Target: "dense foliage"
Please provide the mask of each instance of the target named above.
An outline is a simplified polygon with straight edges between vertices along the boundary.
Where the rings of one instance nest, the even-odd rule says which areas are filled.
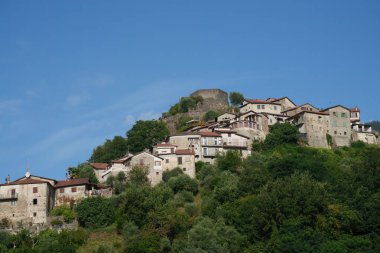
[[[106,140],[105,143],[95,148],[89,160],[90,162],[94,162],[105,163],[123,156],[128,150],[127,139],[123,137],[119,136],[115,136],[112,140]]]
[[[82,163],[76,167],[72,167],[68,168],[68,172],[71,178],[75,179],[82,178],[89,178],[89,181],[92,183],[98,183],[98,181],[95,175],[93,167],[91,166],[87,163]]]
[[[113,199],[109,199],[98,197],[88,198],[83,200],[77,205],[75,210],[77,214],[78,220],[81,226],[89,228],[93,228],[104,227],[109,225],[113,223],[115,214],[114,213]]]
[[[236,92],[230,92],[229,97],[229,98],[231,105],[236,106],[240,106],[243,102],[244,101],[244,97],[242,93]]]
[[[220,114],[219,112],[212,110],[210,110],[206,112],[203,119],[205,122],[210,121],[214,121]]]
[[[172,106],[171,107],[169,110],[168,115],[175,115],[179,113],[183,113],[187,112],[191,109],[192,109],[196,108],[197,104],[203,102],[203,98],[199,96],[192,96],[188,97],[182,97],[179,102]]]
[[[151,120],[145,121],[141,120],[136,122],[134,126],[127,132],[127,140],[129,152],[135,153],[136,152],[140,152],[147,148],[150,148],[156,143],[162,142],[165,138],[165,137],[169,135],[169,131],[166,125],[163,121]]]

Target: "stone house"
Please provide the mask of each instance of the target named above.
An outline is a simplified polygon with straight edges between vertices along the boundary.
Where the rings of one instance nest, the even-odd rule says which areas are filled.
[[[267,101],[271,102],[280,103],[281,105],[281,111],[284,111],[293,108],[297,106],[290,98],[286,97],[283,97],[279,98],[268,98]]]
[[[354,123],[351,125],[352,133],[352,141],[360,141],[364,142],[368,144],[377,144],[378,142],[378,135],[373,131],[371,126],[366,124]]]
[[[89,163],[89,165],[93,168],[94,172],[95,175],[99,182],[103,182],[102,175],[102,173],[108,169],[109,168],[109,164],[107,163]]]
[[[300,137],[306,141],[309,146],[316,147],[328,148],[329,144],[327,139],[327,135],[329,127],[329,114],[327,113],[312,111],[302,111],[297,114],[289,117],[288,121],[294,125],[298,127],[300,133]]]
[[[101,182],[105,182],[110,175],[115,176],[121,172],[127,175],[133,167],[144,167],[148,169],[148,178],[153,186],[161,182],[163,169],[162,168],[162,160],[164,159],[154,155],[146,151],[144,151],[136,155],[128,154],[123,157],[116,160],[111,161],[111,163],[107,170],[104,171],[101,176]]]
[[[159,144],[153,148],[153,153],[163,159],[163,171],[169,171],[175,168],[180,168],[186,174],[192,178],[195,178],[195,152],[191,149],[177,149],[177,147],[170,144],[163,143],[165,144]],[[170,146],[170,149],[165,148]]]
[[[251,111],[262,113],[266,113],[281,114],[282,108],[282,107],[281,103],[277,102],[273,102],[265,100],[257,99],[244,99],[243,103],[240,107],[240,113],[242,114]]]
[[[8,176],[6,183],[0,185],[0,218],[6,218],[12,222],[13,226],[18,223],[26,224],[32,226],[37,224],[42,225],[47,222],[48,215],[54,204],[54,186],[56,182],[54,179],[45,178],[31,175],[28,171],[25,176],[21,178],[11,182]]]
[[[350,113],[350,109],[340,105],[336,105],[325,109],[320,112],[325,112],[329,114],[329,122],[328,135],[332,136],[333,146],[339,147],[344,146],[349,146],[351,142],[351,136]]]
[[[282,114],[290,117],[295,115],[303,111],[315,112],[319,112],[319,109],[315,107],[309,103],[305,103],[305,104],[288,109],[282,112]]]
[[[54,186],[55,190],[55,206],[66,205],[72,206],[76,204],[81,200],[92,195],[96,192],[95,189],[95,185],[90,183],[88,178],[82,178],[78,179],[72,179],[60,181]]]

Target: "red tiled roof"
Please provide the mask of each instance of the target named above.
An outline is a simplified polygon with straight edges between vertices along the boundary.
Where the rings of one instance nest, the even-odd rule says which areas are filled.
[[[265,100],[259,99],[243,99],[247,102],[253,104],[271,104],[282,105],[279,103],[273,102]]]
[[[1,186],[12,185],[18,185],[31,184],[35,184],[50,183],[47,181],[37,179],[29,178],[25,178],[27,179],[22,179],[18,181],[14,181],[7,184],[8,183],[4,184],[1,184]]]
[[[354,112],[360,112],[360,109],[357,107],[353,108],[349,111]]]
[[[89,179],[87,178],[81,178],[79,179],[74,179],[59,181],[55,186],[55,188],[68,187],[68,186],[83,185],[90,184]]]
[[[194,150],[188,149],[177,149],[175,152],[176,155],[195,155],[195,154]]]
[[[212,132],[199,132],[199,134],[203,137],[221,137],[221,134],[220,133]]]
[[[99,170],[106,170],[108,166],[108,164],[106,163],[89,163],[94,169]]]
[[[158,147],[175,147],[177,146],[169,143],[161,143],[156,145]]]

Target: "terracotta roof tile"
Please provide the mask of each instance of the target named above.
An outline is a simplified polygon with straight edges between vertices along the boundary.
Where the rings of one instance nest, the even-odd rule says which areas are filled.
[[[108,168],[108,164],[106,163],[89,163],[94,169],[99,170],[106,170]]]
[[[221,134],[220,133],[212,132],[199,132],[199,134],[203,137],[221,137]]]
[[[253,104],[271,104],[282,105],[279,103],[273,102],[265,100],[259,99],[245,99],[246,102]]]
[[[72,186],[79,185],[83,185],[90,184],[89,179],[87,178],[82,178],[78,179],[74,179],[59,181],[55,186],[55,188],[67,187]]]
[[[177,155],[195,155],[195,154],[194,150],[188,149],[177,149],[175,153]]]
[[[17,185],[32,184],[36,184],[49,183],[48,181],[36,179],[30,178],[25,178],[27,179],[23,179],[18,181],[14,181],[7,184],[1,184],[1,186],[12,185]]]

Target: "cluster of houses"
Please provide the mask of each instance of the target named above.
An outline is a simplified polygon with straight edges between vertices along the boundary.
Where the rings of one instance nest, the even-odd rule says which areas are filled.
[[[185,132],[171,135],[163,143],[158,143],[150,149],[137,154],[129,154],[107,163],[90,163],[99,182],[106,183],[107,179],[120,173],[128,174],[133,167],[142,166],[148,169],[148,178],[153,186],[161,182],[163,172],[179,167],[183,172],[193,178],[195,177],[195,162],[200,161],[213,164],[219,154],[232,150],[239,152],[243,157],[247,157],[251,152],[252,142],[256,140],[264,140],[269,131],[269,127],[274,124],[288,122],[298,127],[301,137],[309,146],[325,148],[347,146],[353,141],[361,141],[371,144],[378,143],[378,136],[369,125],[360,123],[360,110],[356,107],[352,109],[339,105],[323,109],[319,109],[310,104],[297,105],[287,97],[277,99],[271,98],[265,100],[257,99],[245,99],[237,112],[227,112],[219,116],[215,120],[204,123],[193,121],[189,122],[189,127]],[[53,207],[65,204],[74,204],[82,198],[96,195],[109,196],[113,194],[109,188],[92,184],[86,179],[69,179],[61,181],[29,175],[28,173],[23,177],[12,182],[8,177],[5,183],[0,185],[0,219],[6,218],[14,222],[22,221],[32,224],[46,223],[49,212]]]

